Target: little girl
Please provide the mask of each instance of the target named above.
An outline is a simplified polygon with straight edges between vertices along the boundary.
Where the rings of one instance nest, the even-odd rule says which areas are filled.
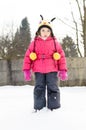
[[[57,83],[58,77],[62,80],[67,80],[68,76],[67,75],[67,71],[66,60],[64,52],[61,46],[54,36],[50,22],[45,21],[41,15],[42,19],[41,23],[40,21],[39,27],[36,33],[36,35],[34,39],[30,44],[30,45],[27,50],[25,54],[24,60],[23,67],[24,76],[25,80],[30,81],[31,79],[31,70],[34,72],[35,78],[34,98],[34,108],[37,112],[37,110],[41,110],[42,108],[47,106],[47,108],[51,110],[56,109],[60,107],[60,91]],[[46,89],[47,91],[47,98],[46,95]],[[52,22],[54,19],[51,20],[51,21]]]

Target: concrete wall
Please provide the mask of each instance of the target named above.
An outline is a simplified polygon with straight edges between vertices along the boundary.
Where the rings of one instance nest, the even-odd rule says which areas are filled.
[[[5,60],[0,60],[0,86],[4,85],[8,85],[10,84],[15,85],[19,85],[30,84],[34,85],[34,76],[32,76],[32,81],[30,82],[25,82],[24,79],[22,69],[23,59],[18,59],[20,60],[13,60],[10,62],[9,62]],[[69,77],[68,81],[59,81],[59,85],[62,86],[86,86],[86,75],[85,77],[86,71],[86,58],[67,58],[68,73],[68,77]]]
[[[4,60],[0,60],[0,85],[4,85],[4,84],[8,83],[8,73],[7,70],[8,72],[7,61]]]
[[[86,86],[86,58],[81,58],[77,57],[79,58],[67,58],[68,73],[68,81],[62,82],[60,82],[61,87],[62,86],[66,85],[67,86]]]

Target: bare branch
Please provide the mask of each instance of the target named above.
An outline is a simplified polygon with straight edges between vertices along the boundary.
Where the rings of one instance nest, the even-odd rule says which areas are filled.
[[[80,5],[78,0],[76,0],[79,11],[81,22],[83,27],[83,17],[81,11]]]
[[[71,14],[73,19],[74,24],[75,22],[76,34],[76,44],[77,42],[76,46],[77,44],[77,49],[80,56],[81,58],[82,56],[82,55],[79,48],[79,43],[78,32],[78,28],[77,23],[74,17],[74,15],[71,7]],[[69,1],[70,7],[71,5],[71,3]]]
[[[74,30],[76,30],[76,28],[68,24],[61,19],[57,17],[56,16],[57,19],[69,27]],[[82,31],[78,29],[78,31],[82,33]]]

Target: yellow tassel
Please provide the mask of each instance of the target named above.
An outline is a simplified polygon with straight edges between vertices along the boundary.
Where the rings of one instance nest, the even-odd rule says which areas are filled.
[[[37,56],[35,52],[31,52],[30,55],[30,59],[34,61],[35,60],[37,59]]]
[[[54,60],[59,60],[61,57],[62,56],[58,53],[56,51],[53,55]]]

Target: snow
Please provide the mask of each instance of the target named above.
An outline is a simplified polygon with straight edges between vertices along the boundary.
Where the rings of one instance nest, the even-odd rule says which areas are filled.
[[[51,111],[46,108],[45,108],[40,111],[36,113],[34,113],[32,112],[33,108],[33,91],[34,87],[33,86],[25,85],[23,86],[6,86],[0,87],[0,130],[86,130],[86,91],[86,87],[60,87],[61,97],[61,108],[53,111]]]

